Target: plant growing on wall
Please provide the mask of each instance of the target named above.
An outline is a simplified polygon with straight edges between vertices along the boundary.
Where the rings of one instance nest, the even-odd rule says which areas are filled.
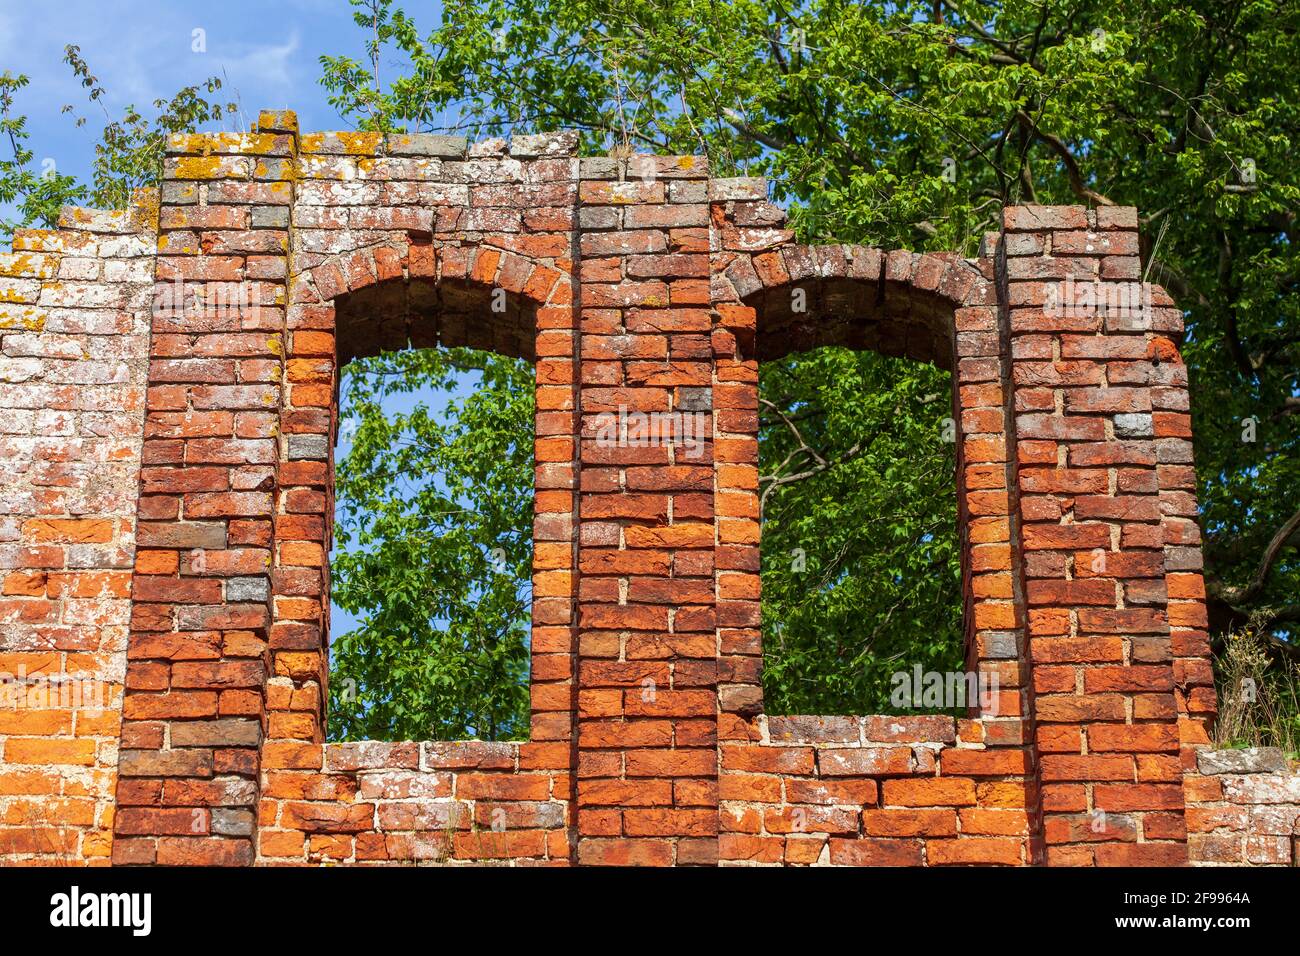
[[[152,119],[130,104],[116,120],[106,107],[108,93],[74,44],[66,46],[64,58],[91,103],[100,108],[106,122],[95,145],[92,181],[87,184],[59,171],[51,159],[38,160],[30,145],[26,115],[17,112],[17,94],[31,82],[25,74],[0,73],[0,150],[7,150],[7,156],[0,152],[0,204],[13,204],[19,215],[13,220],[0,220],[0,243],[9,244],[14,228],[37,225],[48,229],[56,225],[62,205],[83,204],[102,209],[126,209],[133,189],[156,184],[161,177],[165,145],[168,134],[190,132],[234,114],[238,110],[234,102],[221,103],[208,99],[222,89],[222,80],[214,75],[197,85],[185,87],[171,97],[154,99]],[[87,124],[87,117],[76,116],[73,106],[65,105],[62,112],[73,114],[78,127]]]

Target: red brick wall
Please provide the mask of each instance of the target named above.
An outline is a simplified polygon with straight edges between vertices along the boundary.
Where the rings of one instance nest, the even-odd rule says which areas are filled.
[[[472,862],[687,865],[1172,864],[1199,861],[1227,855],[1226,826],[1250,862],[1280,861],[1278,814],[1196,815],[1271,801],[1271,784],[1214,787],[1197,753],[1215,705],[1208,663],[1179,312],[1154,288],[1150,310],[1062,306],[1063,282],[1113,291],[1140,277],[1133,210],[1016,206],[976,259],[849,246],[799,247],[758,179],[712,179],[700,157],[575,158],[569,133],[467,145],[451,137],[298,132],[292,113],[264,113],[252,133],[173,138],[155,227],[149,214],[72,215],[59,235],[22,234],[18,244],[49,244],[54,254],[5,257],[0,404],[14,412],[0,522],[2,661],[97,675],[115,688],[106,715],[24,707],[0,713],[0,850],[7,860],[254,864]],[[337,383],[342,362],[405,344],[487,347],[536,362],[536,508],[530,740],[324,744]],[[997,699],[966,717],[768,717],[763,713],[757,457],[759,362],[820,345],[842,345],[933,362],[953,372],[968,667],[998,681]],[[609,440],[608,424],[651,415],[646,441]],[[181,307],[145,310],[149,296]]]
[[[727,861],[798,865],[912,866],[966,864],[1026,865],[1034,861],[1027,773],[1028,750],[1016,747],[986,747],[981,722],[941,716],[763,717],[742,726],[749,739],[729,742],[722,747],[720,856]]]
[[[1124,208],[1024,208],[1006,210],[1002,248],[1007,286],[1025,592],[1047,861],[1074,864],[1178,864],[1186,861],[1179,717],[1201,716],[1214,707],[1210,667],[1175,672],[1179,659],[1205,622],[1204,605],[1188,589],[1167,588],[1167,577],[1199,579],[1200,560],[1183,560],[1196,543],[1186,393],[1186,372],[1171,336],[1182,332],[1182,317],[1161,290],[1140,285],[1136,211]],[[1062,282],[1104,291],[1135,287],[1151,295],[1126,308],[1118,297],[1105,308],[1062,300]]]
[[[314,744],[268,744],[277,754],[264,760],[262,795],[266,824],[259,832],[260,861],[285,866],[326,861],[360,863],[485,863],[507,860],[532,863],[565,863],[570,859],[570,788],[567,768],[557,768],[553,745],[544,743],[425,742]]]
[[[708,864],[717,862],[717,680],[714,568],[715,518],[711,465],[726,452],[720,440],[686,446],[670,418],[653,431],[654,444],[624,447],[600,441],[601,415],[683,413],[707,422],[711,408],[708,168],[695,157],[648,157],[629,160],[583,159],[579,186],[581,491],[579,512],[577,833],[579,863]]]

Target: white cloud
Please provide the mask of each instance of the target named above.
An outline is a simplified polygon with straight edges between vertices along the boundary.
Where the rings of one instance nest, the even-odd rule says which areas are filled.
[[[232,93],[238,90],[245,109],[257,109],[276,106],[285,107],[291,105],[295,88],[300,82],[297,78],[294,57],[301,45],[299,32],[295,27],[285,43],[251,47],[237,54],[214,57],[219,73],[224,72],[223,81],[228,84]],[[258,97],[255,103],[249,101],[254,96]]]

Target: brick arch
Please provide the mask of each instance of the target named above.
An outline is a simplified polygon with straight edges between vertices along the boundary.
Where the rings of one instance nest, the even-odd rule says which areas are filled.
[[[752,270],[761,287],[744,295],[740,301],[756,310],[755,355],[762,362],[788,354],[832,344],[928,362],[949,370],[954,366],[956,309],[989,305],[991,280],[974,266],[953,254],[917,253],[844,244],[815,246],[790,245],[752,256]]]
[[[480,244],[448,245],[391,242],[331,257],[299,273],[294,288],[295,304],[336,309],[331,329],[336,336],[339,364],[385,349],[441,345],[479,348],[530,360],[536,359],[537,310],[567,307],[573,298],[568,276],[560,270],[513,251]],[[490,294],[500,290],[504,295],[500,314],[493,308]],[[474,323],[474,313],[492,320]]]

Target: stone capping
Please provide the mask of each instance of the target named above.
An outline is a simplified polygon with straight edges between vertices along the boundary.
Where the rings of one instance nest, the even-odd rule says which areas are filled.
[[[1191,750],[1194,764],[1183,780],[1187,798],[1186,819],[1191,863],[1202,866],[1300,866],[1300,762],[1292,760],[1279,748],[1218,749],[1201,745]]]
[[[761,742],[775,744],[852,745],[867,746],[904,743],[929,744],[953,744],[957,738],[956,731],[957,719],[945,716],[765,716],[757,718]]]
[[[1197,768],[1201,774],[1209,775],[1269,773],[1282,773],[1288,771],[1289,765],[1284,753],[1280,748],[1270,747],[1260,748],[1252,747],[1240,749],[1216,749],[1203,748],[1196,750]]]

